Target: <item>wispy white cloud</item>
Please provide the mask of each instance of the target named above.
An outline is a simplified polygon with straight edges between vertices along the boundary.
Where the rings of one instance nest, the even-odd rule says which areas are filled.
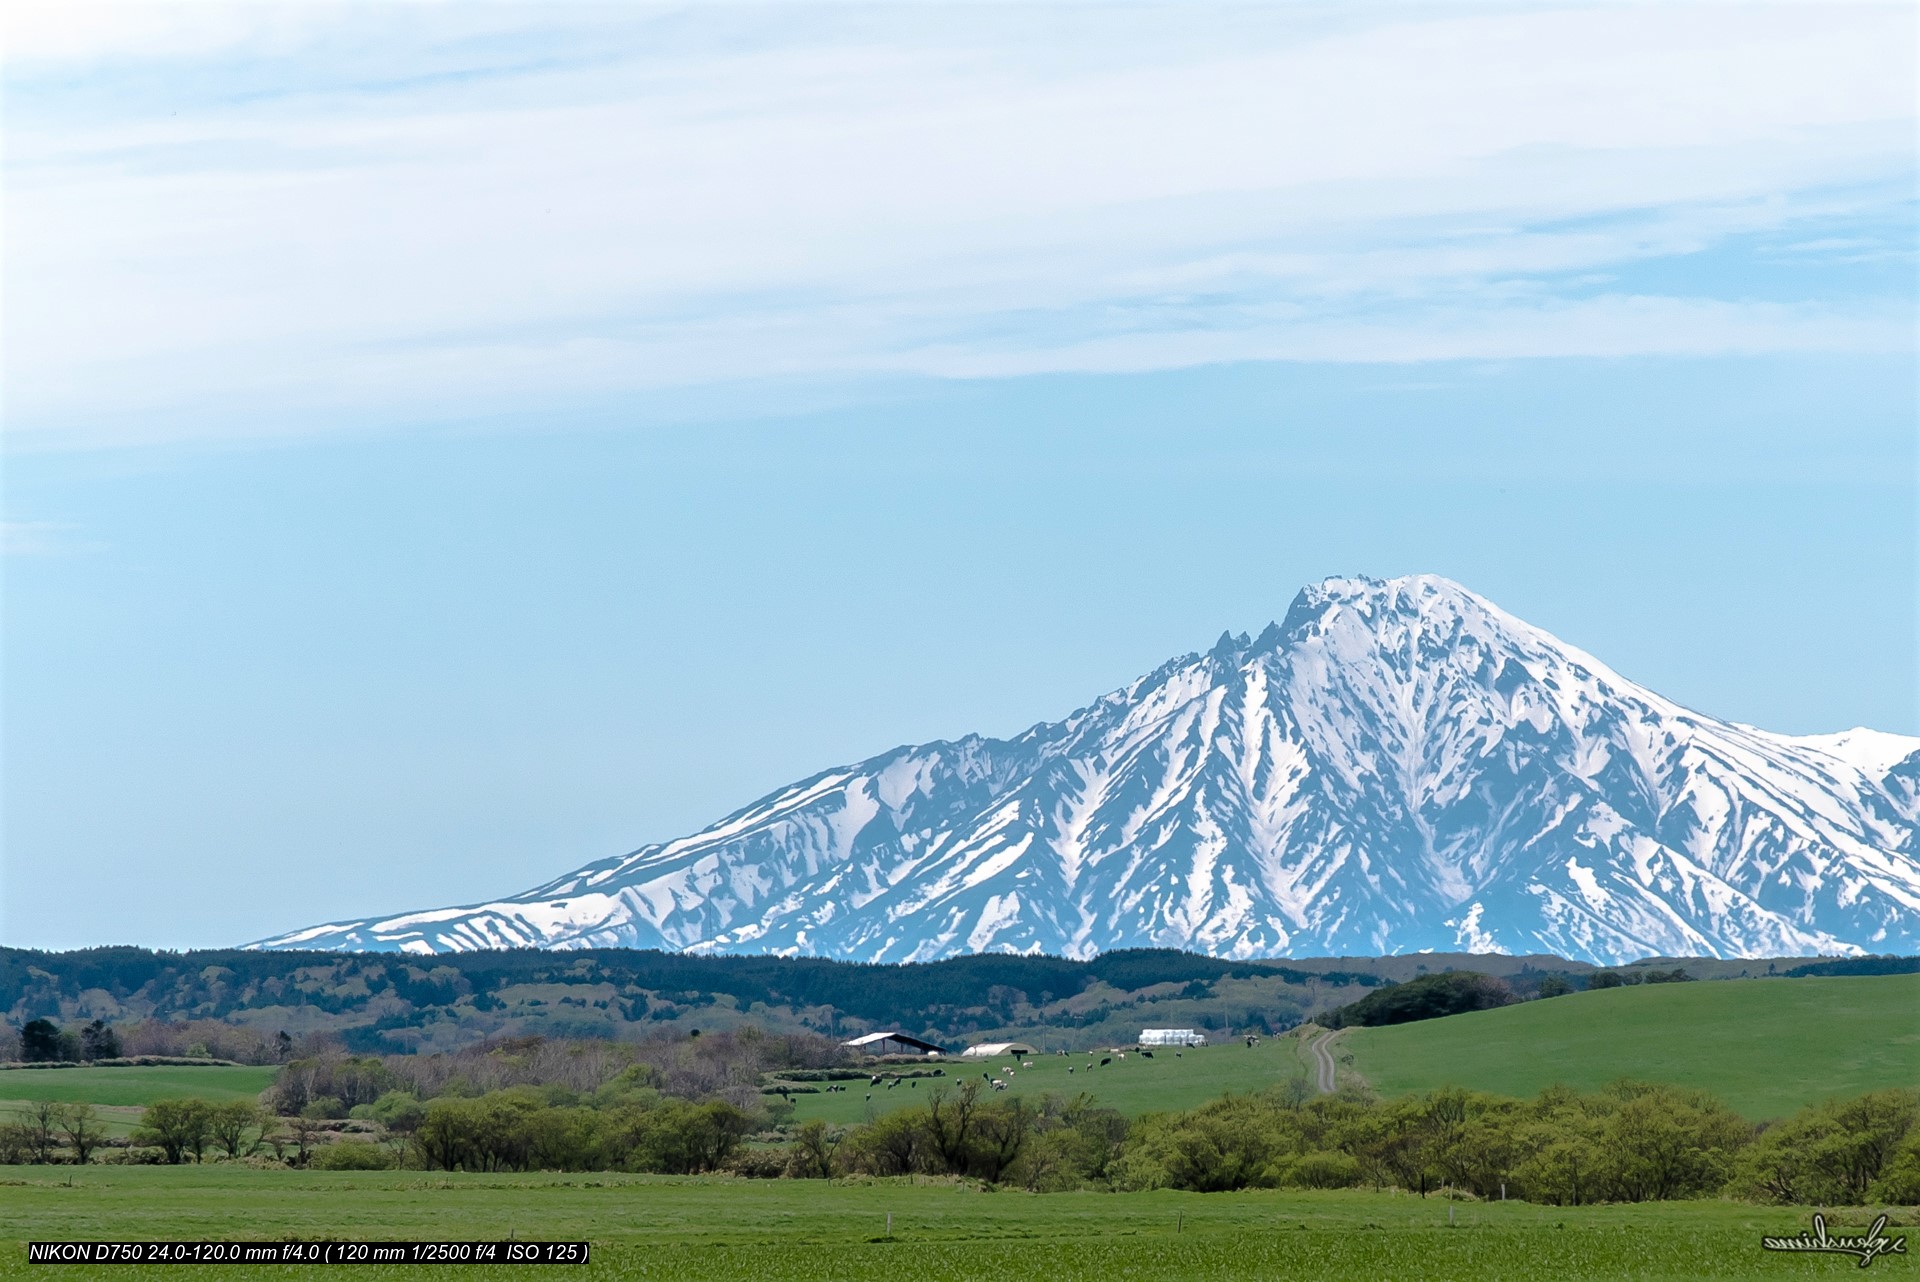
[[[1366,24],[1323,11],[1082,9],[700,10],[405,6],[146,10],[139,40],[63,5],[17,53],[7,195],[10,414],[15,440],[47,444],[319,429],[750,380],[1149,369],[1226,360],[1368,360],[1897,348],[1912,339],[1902,308],[1877,297],[1768,298],[1706,270],[1648,285],[1612,279],[1649,261],[1707,259],[1746,238],[1841,239],[1836,227],[1901,206],[1913,163],[1914,17],[1904,8],[1641,6],[1548,11],[1376,10]]]

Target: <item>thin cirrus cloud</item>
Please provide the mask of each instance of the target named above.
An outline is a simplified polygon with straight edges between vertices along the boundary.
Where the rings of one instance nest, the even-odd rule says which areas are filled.
[[[396,6],[238,10],[144,6],[138,40],[86,7],[39,10],[14,34],[7,192],[10,436],[41,447],[305,431],[767,382],[1137,371],[1241,360],[1342,361],[1901,350],[1911,343],[1910,248],[1915,86],[1912,13],[1901,7],[1610,6],[1562,10],[1378,9],[1363,23],[1333,12],[1113,8],[752,11]],[[1890,263],[1885,275],[1809,284],[1767,276],[1768,264]]]

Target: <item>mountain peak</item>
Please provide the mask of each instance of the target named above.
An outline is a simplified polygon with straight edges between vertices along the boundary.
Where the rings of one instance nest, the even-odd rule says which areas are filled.
[[[1551,952],[1606,964],[1649,955],[1776,955],[1920,950],[1920,804],[1909,741],[1862,730],[1796,740],[1686,712],[1449,579],[1334,577],[1308,587],[1256,639],[1227,631],[1206,656],[1186,655],[1062,718],[1005,741],[978,737],[906,747],[807,777],[689,836],[597,862],[505,901],[311,927],[255,946],[430,952],[496,947],[645,947],[903,961],[997,950],[1079,956],[1122,947],[1181,947],[1229,957],[1374,954],[1423,950]]]

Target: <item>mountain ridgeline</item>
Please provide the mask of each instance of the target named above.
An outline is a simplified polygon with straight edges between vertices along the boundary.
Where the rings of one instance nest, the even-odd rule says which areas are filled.
[[[900,962],[1004,951],[1082,958],[1117,949],[1177,948],[1233,959],[1453,951],[1556,954],[1605,966],[1648,956],[1745,957],[1920,952],[1920,740],[1868,730],[1792,738],[1683,709],[1446,579],[1420,576],[1393,580],[1331,579],[1301,591],[1281,622],[1172,661],[1078,711],[1007,740],[972,737],[905,747],[795,783],[690,836],[599,861],[503,901],[318,925],[256,942],[253,948],[437,953],[506,948],[633,948]]]

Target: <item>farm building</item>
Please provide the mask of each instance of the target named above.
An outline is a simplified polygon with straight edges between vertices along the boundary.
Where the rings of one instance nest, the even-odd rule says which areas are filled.
[[[1157,1029],[1150,1028],[1141,1030],[1138,1042],[1142,1046],[1169,1046],[1202,1047],[1207,1046],[1207,1038],[1197,1030],[1187,1029]]]
[[[996,1042],[979,1044],[966,1048],[963,1052],[963,1058],[989,1058],[1007,1055],[1032,1055],[1038,1052],[1029,1044],[1018,1042]]]
[[[844,1046],[860,1054],[872,1056],[904,1055],[913,1056],[939,1057],[945,1052],[938,1046],[896,1031],[872,1033],[843,1042]]]

